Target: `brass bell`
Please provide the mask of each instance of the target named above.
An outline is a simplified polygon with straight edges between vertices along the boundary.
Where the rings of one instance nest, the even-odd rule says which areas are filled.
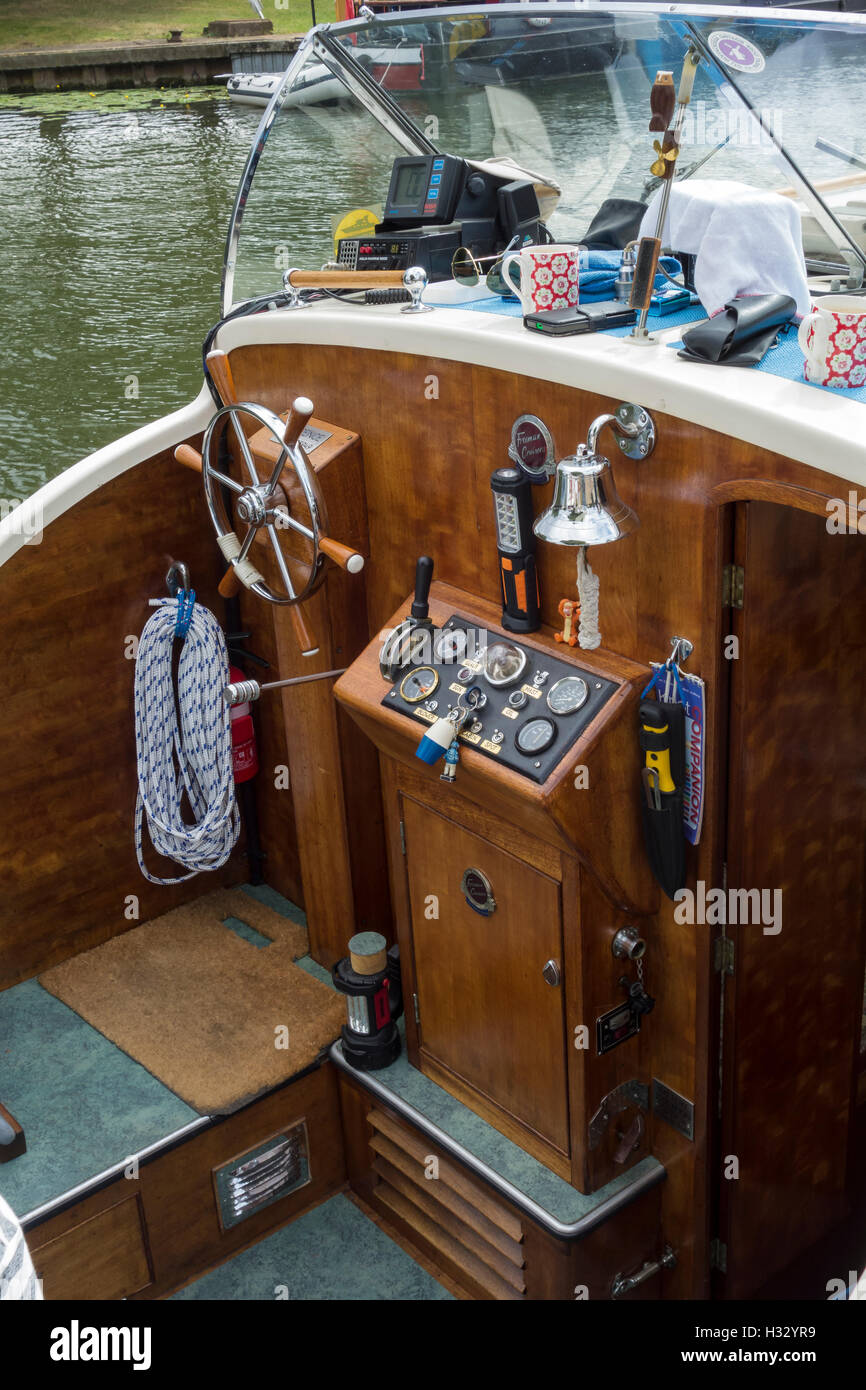
[[[533,527],[535,536],[554,544],[568,546],[593,546],[615,541],[633,532],[640,525],[636,513],[622,501],[617,492],[609,459],[580,443],[575,454],[557,462],[553,497],[550,505],[536,520]]]

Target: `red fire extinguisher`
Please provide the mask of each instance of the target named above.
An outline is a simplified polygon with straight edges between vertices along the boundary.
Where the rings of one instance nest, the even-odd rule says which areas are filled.
[[[231,724],[232,754],[234,779],[237,784],[250,780],[260,770],[254,726],[249,702],[245,702],[232,707],[230,712]],[[244,672],[235,666],[230,666],[230,682],[236,683],[246,679]]]

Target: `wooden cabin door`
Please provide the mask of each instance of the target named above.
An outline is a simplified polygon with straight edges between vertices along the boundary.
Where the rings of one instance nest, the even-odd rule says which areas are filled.
[[[473,1091],[568,1156],[569,1149],[563,984],[548,983],[542,973],[548,961],[562,962],[562,919],[559,883],[475,834],[407,797],[403,803],[413,944],[420,1019],[421,1057],[468,1085]],[[468,906],[461,884],[465,869],[478,868],[491,884],[496,906],[488,917]]]
[[[762,502],[738,507],[735,549],[744,580],[742,611],[732,610],[728,630],[739,639],[739,652],[732,661],[727,887],[731,889],[767,889],[762,922],[725,927],[734,944],[733,974],[724,976],[722,1115],[720,1154],[720,1237],[726,1247],[721,1291],[729,1298],[746,1297],[844,1218],[864,985],[864,847],[866,843],[866,536],[828,534],[826,517]],[[848,1271],[827,1270],[828,1278]]]

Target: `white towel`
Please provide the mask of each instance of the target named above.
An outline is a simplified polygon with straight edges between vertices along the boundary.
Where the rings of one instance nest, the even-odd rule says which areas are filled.
[[[800,218],[794,201],[775,193],[762,191],[733,180],[693,180],[673,183],[665,225],[661,234],[662,245],[676,251],[697,255],[694,277],[695,290],[708,314],[713,315],[737,295],[783,294],[795,299],[798,315],[809,313],[810,301],[802,243]],[[644,216],[639,236],[655,236],[660,188]]]

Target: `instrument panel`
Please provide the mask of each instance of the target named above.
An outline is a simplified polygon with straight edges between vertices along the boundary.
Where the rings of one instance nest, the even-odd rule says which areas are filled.
[[[452,615],[440,629],[417,635],[407,662],[382,700],[383,705],[429,726],[463,700],[476,703],[459,736],[459,742],[538,783],[543,783],[616,689],[615,683],[548,652],[540,652],[474,624],[459,615]]]

